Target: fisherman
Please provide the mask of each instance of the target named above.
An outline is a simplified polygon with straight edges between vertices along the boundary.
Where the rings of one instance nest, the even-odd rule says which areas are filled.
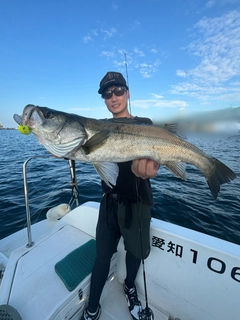
[[[108,275],[112,256],[117,251],[117,247],[120,237],[123,236],[126,253],[126,276],[123,287],[132,319],[138,320],[142,308],[134,282],[138,272],[141,260],[147,258],[150,252],[150,238],[149,234],[151,214],[150,209],[153,204],[153,199],[151,187],[149,179],[155,177],[159,168],[159,164],[149,159],[141,159],[118,164],[119,168],[119,174],[117,180],[116,185],[111,188],[102,180],[103,197],[101,201],[97,226],[96,231],[97,257],[93,269],[91,279],[90,294],[87,308],[85,309],[81,320],[96,320],[100,318],[101,308],[99,301]],[[152,125],[152,121],[147,118],[134,117],[129,113],[128,106],[128,100],[130,96],[129,89],[125,79],[121,73],[115,72],[108,72],[101,81],[98,92],[103,98],[108,109],[113,115],[112,122],[116,117],[118,121],[140,124]],[[141,225],[141,240],[139,230]]]

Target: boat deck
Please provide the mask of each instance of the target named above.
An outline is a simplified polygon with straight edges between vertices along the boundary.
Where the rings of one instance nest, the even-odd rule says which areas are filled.
[[[8,264],[8,268],[5,273],[2,285],[1,300],[17,309],[24,320],[33,319],[43,319],[56,320],[65,319],[78,320],[87,304],[90,284],[90,274],[83,279],[73,291],[69,291],[62,280],[56,273],[54,269],[55,264],[77,248],[92,239],[91,235],[81,231],[71,225],[59,223],[48,235],[36,241],[35,245],[31,248],[27,249],[25,245],[15,250],[9,259]],[[112,261],[108,279],[105,286],[100,303],[102,307],[102,314],[101,319],[108,320],[123,320],[131,319],[121,282],[118,277],[117,266],[117,255],[114,255]],[[152,309],[156,320],[166,320],[169,318],[163,313],[149,305]],[[8,279],[11,279],[12,285],[8,287]],[[143,308],[146,304],[143,300]],[[145,300],[141,296],[140,299]],[[63,304],[66,308],[62,308]]]
[[[240,264],[240,246],[171,224],[153,219],[150,232],[152,243],[150,256],[145,262],[149,306],[153,311],[155,320],[181,319],[186,320],[223,320],[227,319],[238,320],[240,311],[239,304]],[[22,232],[1,242],[0,251],[0,262],[5,270],[0,289],[0,304],[9,304],[17,309],[23,320],[79,320],[83,311],[87,304],[90,282],[90,274],[77,283],[77,287],[70,292],[55,270],[55,266],[74,251],[88,242],[94,240],[98,209],[94,204],[88,203],[73,210],[52,226],[44,223],[38,224],[39,230],[33,227],[34,245],[30,248],[26,246],[26,238],[23,242]],[[123,292],[122,285],[125,278],[125,254],[124,245],[121,238],[118,248],[118,252],[113,258],[108,278],[101,299],[102,313],[101,320],[123,320],[131,319]],[[141,265],[136,281],[139,296],[142,301],[143,308],[145,308],[143,278]]]
[[[108,320],[130,320],[132,319],[129,313],[128,308],[123,290],[122,284],[121,284],[115,279],[112,284],[107,285],[104,290],[103,295],[101,302],[102,310],[102,314],[101,319]],[[152,309],[154,316],[154,320],[169,320],[168,316],[159,310],[150,305],[149,307]],[[141,300],[143,308],[145,308],[145,302],[143,296],[139,295],[139,297]],[[121,310],[121,313],[116,313],[116,310]]]

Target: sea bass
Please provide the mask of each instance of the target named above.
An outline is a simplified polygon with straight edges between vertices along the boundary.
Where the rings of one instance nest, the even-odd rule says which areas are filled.
[[[206,179],[214,199],[216,199],[221,185],[230,181],[236,177],[235,173],[228,167],[217,159],[208,155],[192,144],[182,139],[172,132],[170,132],[168,127],[161,127],[153,125],[142,125],[134,123],[134,119],[125,119],[97,120],[46,108],[32,105],[27,105],[23,111],[22,116],[14,115],[14,119],[20,124],[27,125],[37,138],[51,154],[55,156],[92,163],[99,175],[109,186],[115,185],[118,175],[118,167],[117,163],[144,158],[151,159],[165,166],[181,179],[186,180],[186,173],[185,169],[186,163],[194,165],[202,172]]]

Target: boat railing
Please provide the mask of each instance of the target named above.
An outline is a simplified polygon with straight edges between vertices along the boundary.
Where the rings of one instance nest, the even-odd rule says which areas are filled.
[[[30,161],[34,159],[53,157],[50,155],[36,155],[24,161],[23,168],[24,189],[25,201],[26,210],[27,228],[28,240],[27,247],[31,247],[35,244],[34,243],[32,239],[31,224],[31,222],[30,203],[36,200],[38,200],[45,197],[45,195],[42,195],[29,199],[29,194],[27,176],[27,166]],[[56,195],[61,193],[65,191],[70,191],[72,192],[72,196],[69,203],[70,207],[75,203],[77,207],[79,204],[78,195],[78,191],[76,175],[75,168],[75,161],[73,160],[66,159],[69,163],[71,178],[71,189],[69,188],[63,188],[57,191],[55,191],[51,192],[51,196]]]

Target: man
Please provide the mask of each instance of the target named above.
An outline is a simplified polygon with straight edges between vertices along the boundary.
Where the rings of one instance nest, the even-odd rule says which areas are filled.
[[[100,205],[99,216],[96,232],[97,256],[92,273],[89,300],[87,309],[84,312],[81,320],[96,320],[100,318],[101,308],[99,303],[102,291],[109,272],[110,264],[112,255],[116,252],[119,239],[123,236],[126,253],[126,278],[124,282],[124,291],[132,319],[138,320],[141,309],[141,302],[139,301],[136,288],[134,284],[141,261],[149,256],[150,248],[150,241],[149,237],[150,221],[151,217],[150,208],[153,203],[152,193],[149,178],[155,177],[159,168],[159,164],[151,160],[145,159],[141,159],[123,163],[119,163],[119,175],[117,179],[116,185],[111,188],[102,181],[102,186],[104,194]],[[109,111],[113,114],[112,122],[116,117],[118,121],[140,124],[152,124],[151,119],[134,117],[129,113],[128,108],[129,90],[125,80],[121,73],[115,72],[108,72],[101,81],[98,93],[101,94]],[[139,227],[141,223],[142,233],[142,242],[139,233]]]

